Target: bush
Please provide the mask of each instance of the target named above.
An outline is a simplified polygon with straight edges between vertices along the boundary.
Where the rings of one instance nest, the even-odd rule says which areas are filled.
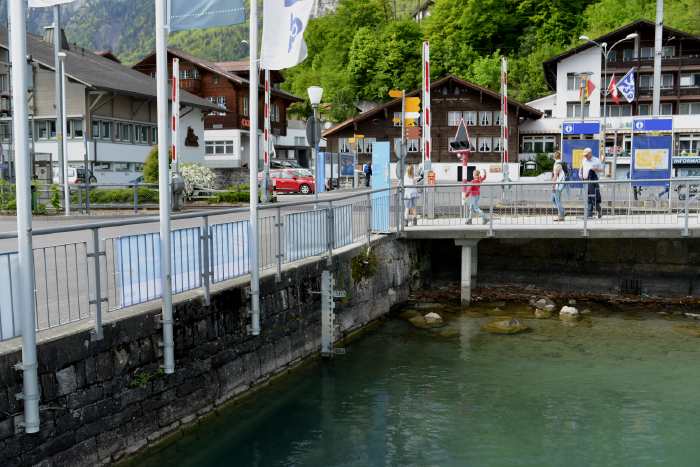
[[[50,203],[56,211],[60,210],[61,206],[61,193],[58,185],[52,184],[50,188]]]
[[[134,190],[129,188],[121,189],[100,189],[90,190],[90,203],[99,204],[132,204],[134,200]],[[138,188],[138,200],[139,204],[154,202],[158,202],[158,190],[147,188]],[[77,202],[78,198],[77,195],[73,195],[73,200]]]
[[[42,203],[38,203],[35,208],[33,212],[33,214],[38,215],[44,215],[48,214],[47,206],[46,205]]]
[[[215,184],[216,175],[208,168],[198,164],[182,164],[180,167],[180,172],[185,184],[185,195],[187,199],[191,199],[194,193],[195,188],[208,189],[213,189]]]
[[[143,174],[145,183],[158,183],[159,179],[158,149],[157,145],[154,145],[151,149],[144,163]]]
[[[12,211],[16,209],[16,205],[15,198],[16,194],[14,185],[7,182],[3,180],[4,181],[0,181],[0,211]]]
[[[245,202],[249,201],[249,193],[246,191],[227,190],[227,191],[218,193],[211,199],[208,201],[212,204]]]

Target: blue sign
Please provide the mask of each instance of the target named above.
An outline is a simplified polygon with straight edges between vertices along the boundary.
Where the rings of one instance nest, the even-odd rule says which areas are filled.
[[[633,123],[633,131],[672,131],[673,127],[673,119],[635,119]]]
[[[372,144],[372,166],[371,189],[374,190],[387,189],[391,187],[390,170],[390,143],[386,141],[376,142]],[[389,190],[372,194],[372,228],[374,231],[385,232],[389,231],[390,223],[390,204],[391,194]]]
[[[568,180],[573,181],[580,181],[579,170],[582,166],[583,152],[586,149],[590,149],[592,153],[593,157],[599,157],[599,141],[596,139],[585,140],[577,139],[564,139],[562,142],[562,161],[567,164],[569,177]],[[583,184],[568,185],[574,188],[582,188]]]
[[[667,179],[671,178],[672,168],[672,136],[668,135],[663,136],[641,135],[636,135],[633,139],[632,155],[631,160],[631,178],[634,180]],[[642,182],[636,182],[634,186],[668,186],[668,182],[657,182],[646,181]]]
[[[315,184],[315,188],[319,194],[325,192],[325,165],[326,153],[322,152],[317,152],[316,165]]]
[[[564,135],[574,135],[585,134],[589,135],[596,134],[600,133],[600,122],[564,122],[562,126],[562,131]]]
[[[355,155],[348,153],[342,153],[339,155],[340,161],[340,176],[349,177],[354,177],[355,159]]]

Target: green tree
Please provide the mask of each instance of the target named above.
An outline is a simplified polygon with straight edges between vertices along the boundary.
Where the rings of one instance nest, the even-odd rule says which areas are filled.
[[[143,174],[145,183],[158,183],[159,179],[159,170],[158,151],[158,147],[154,145],[151,149],[144,163]]]

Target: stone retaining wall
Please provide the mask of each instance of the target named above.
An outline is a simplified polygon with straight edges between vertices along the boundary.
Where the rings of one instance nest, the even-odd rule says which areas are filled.
[[[38,350],[41,391],[41,431],[29,436],[21,428],[23,405],[14,395],[21,392],[21,373],[12,368],[20,359],[20,351],[0,355],[0,465],[4,467],[27,466],[39,463],[48,466],[92,466],[115,461],[142,449],[183,426],[212,411],[225,402],[261,384],[274,375],[317,353],[320,348],[320,297],[308,291],[320,289],[320,276],[327,260],[308,261],[283,273],[278,283],[273,276],[264,277],[261,283],[261,335],[253,338],[245,331],[248,322],[246,284],[239,284],[212,295],[212,304],[207,308],[198,297],[175,305],[175,330],[176,372],[171,375],[161,374],[162,338],[159,309],[151,309],[106,325],[102,341],[92,341],[88,330],[40,343]],[[391,306],[407,299],[413,266],[417,263],[415,245],[387,238],[374,243],[372,249],[378,260],[376,273],[354,282],[351,261],[364,249],[357,247],[335,256],[332,267],[338,288],[348,290],[348,297],[337,304],[336,311],[342,334],[357,329],[388,312]]]

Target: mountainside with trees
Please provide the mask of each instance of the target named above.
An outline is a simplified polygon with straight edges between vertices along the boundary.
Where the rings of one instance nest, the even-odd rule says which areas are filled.
[[[436,78],[448,72],[496,90],[499,86],[500,56],[505,55],[510,59],[509,93],[517,99],[525,101],[550,93],[545,83],[542,65],[543,61],[577,44],[580,33],[596,37],[637,19],[644,18],[654,21],[656,0],[435,0],[429,17],[419,24],[411,20],[411,14],[423,0],[339,0],[333,12],[311,21],[305,35],[309,53],[308,59],[297,67],[285,71],[285,88],[299,96],[305,96],[307,86],[320,84],[325,88],[326,116],[337,121],[357,113],[356,104],[363,101],[385,101],[391,88],[414,89],[420,84],[421,41],[429,39],[431,47],[432,76]],[[70,41],[94,50],[111,50],[125,63],[133,63],[154,49],[154,0],[78,0],[63,8],[66,33]],[[247,56],[248,25],[236,25],[229,27],[179,32],[170,36],[169,44],[210,60],[233,60]],[[700,35],[700,11],[697,0],[665,0],[665,25]],[[32,9],[27,17],[29,30],[39,34],[52,20],[51,9]],[[0,0],[0,21],[6,21],[6,0]]]

